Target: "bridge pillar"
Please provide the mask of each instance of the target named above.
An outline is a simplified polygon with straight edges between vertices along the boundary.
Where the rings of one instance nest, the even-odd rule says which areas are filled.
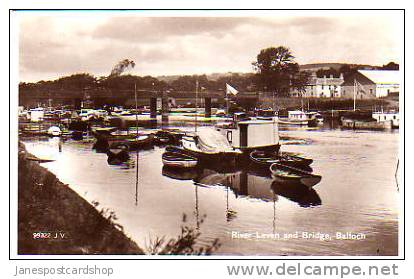
[[[211,97],[206,97],[204,98],[205,108],[205,117],[207,118],[211,117]]]
[[[151,97],[150,100],[150,118],[152,119],[156,119],[157,115],[157,98],[155,97]]]

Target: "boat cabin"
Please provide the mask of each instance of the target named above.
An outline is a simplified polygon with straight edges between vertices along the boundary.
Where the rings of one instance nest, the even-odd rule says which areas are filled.
[[[277,121],[253,120],[234,122],[233,121],[233,125],[217,124],[216,126],[216,130],[226,137],[228,141],[233,148],[246,149],[259,149],[269,147],[274,147],[279,145],[278,125]]]
[[[38,122],[43,121],[45,115],[44,108],[38,107],[40,108],[34,108],[29,110],[27,114],[27,119],[31,121],[32,122]]]

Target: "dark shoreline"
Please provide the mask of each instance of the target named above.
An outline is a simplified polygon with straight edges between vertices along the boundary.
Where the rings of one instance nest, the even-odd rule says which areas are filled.
[[[122,228],[115,223],[112,214],[105,216],[94,207],[66,185],[59,181],[57,177],[37,162],[27,160],[27,155],[34,157],[26,151],[24,145],[19,142],[18,167],[18,255],[44,255],[51,254],[55,255],[84,254],[88,255],[95,254],[144,254],[143,250],[132,240],[123,233]]]

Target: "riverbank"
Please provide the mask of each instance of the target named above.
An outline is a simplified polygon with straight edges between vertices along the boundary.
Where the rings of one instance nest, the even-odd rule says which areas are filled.
[[[138,254],[144,254],[142,249],[122,232],[122,227],[115,223],[116,218],[113,212],[99,211],[66,185],[59,181],[56,176],[34,161],[26,160],[28,154],[23,144],[19,143],[18,168],[18,254],[22,255],[33,254]]]

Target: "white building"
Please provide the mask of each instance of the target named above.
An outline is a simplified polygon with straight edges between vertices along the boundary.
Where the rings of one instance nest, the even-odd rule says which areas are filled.
[[[306,91],[302,92],[302,97],[311,98],[311,97],[320,98],[328,98],[332,97],[337,98],[341,97],[341,85],[344,81],[342,73],[339,78],[333,77],[333,74],[329,77],[325,76],[319,79],[314,71],[310,78],[309,83],[305,88]],[[297,97],[301,97],[301,92],[296,91],[298,90],[294,90],[291,92],[291,96]]]
[[[383,97],[387,96],[391,93],[399,93],[400,75],[398,70],[358,70],[358,72],[365,76],[375,84],[375,97]]]

